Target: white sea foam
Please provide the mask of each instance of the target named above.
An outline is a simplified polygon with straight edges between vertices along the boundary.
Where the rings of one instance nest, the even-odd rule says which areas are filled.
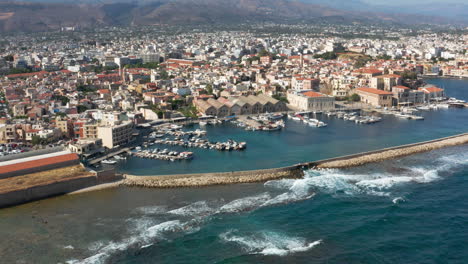
[[[402,203],[406,201],[403,197],[397,197],[393,199],[392,202],[393,204],[397,204]]]
[[[298,237],[290,237],[273,232],[259,232],[248,235],[237,235],[238,231],[232,230],[220,235],[220,238],[226,242],[232,242],[237,244],[250,254],[274,255],[281,256],[307,251],[321,243],[321,239],[313,242],[307,242],[306,239]]]
[[[150,244],[148,244],[141,246],[141,249],[147,248],[153,245],[151,242]]]
[[[167,213],[172,214],[184,216],[203,216],[211,214],[214,210],[213,208],[209,207],[206,201],[199,201],[189,205],[176,209],[170,211]]]
[[[412,167],[406,168],[405,173],[401,174],[395,174],[386,172],[380,173],[371,173],[365,174],[342,170],[309,170],[305,172],[305,184],[308,184],[324,192],[333,193],[343,193],[349,195],[364,194],[382,196],[389,196],[392,189],[398,186],[411,183],[428,183],[440,180],[440,172],[451,169],[460,163],[459,162],[446,163],[441,165],[432,165],[428,167]]]
[[[271,195],[266,192],[259,195],[246,197],[234,200],[222,206],[218,211],[220,213],[233,213],[245,211],[249,211],[257,208],[267,201],[271,198]]]
[[[141,248],[157,240],[162,240],[166,234],[181,231],[188,232],[192,231],[191,226],[186,223],[182,223],[178,220],[173,220],[164,222],[139,230],[138,233],[120,241],[100,242],[95,243],[90,249],[94,251],[94,255],[91,256],[82,260],[71,260],[67,262],[69,263],[98,264],[103,263],[111,256],[116,253],[125,251],[132,247],[136,247]]]

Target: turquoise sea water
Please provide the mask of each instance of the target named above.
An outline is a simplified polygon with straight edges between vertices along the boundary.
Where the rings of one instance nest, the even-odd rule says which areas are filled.
[[[308,170],[304,179],[271,181],[264,184],[245,184],[187,189],[170,189],[120,188],[76,195],[63,196],[0,210],[0,263],[332,263],[468,263],[468,146],[460,146],[345,170]],[[234,167],[230,163],[231,158],[240,167],[251,168],[286,165],[299,160],[310,160],[322,158],[323,153],[333,156],[356,152],[394,143],[404,143],[464,132],[468,129],[468,110],[453,109],[426,113],[425,121],[383,121],[388,131],[382,132],[370,126],[359,126],[339,120],[327,134],[317,131],[302,130],[298,123],[288,127],[296,132],[297,137],[284,137],[289,132],[276,134],[276,143],[283,145],[268,152],[256,149],[254,144],[264,144],[262,139],[252,137],[251,131],[244,135],[255,139],[244,153],[213,153],[216,168]],[[468,99],[468,81],[443,79],[436,81],[444,83],[451,96]],[[159,166],[145,168],[155,161],[148,161],[133,169],[140,174],[153,173],[157,169],[166,174]],[[203,166],[203,156],[199,156],[186,166]],[[326,147],[327,136],[336,138],[339,142]],[[250,152],[263,152],[267,157],[260,157],[258,162]],[[228,137],[227,133],[245,133],[226,129],[218,137]],[[191,170],[177,168],[181,163],[168,163],[177,171]],[[313,142],[319,149],[309,146],[309,138],[319,138]],[[234,155],[229,159],[221,159],[216,155]],[[430,119],[434,115],[441,115],[445,120]],[[272,141],[275,134],[268,134]]]

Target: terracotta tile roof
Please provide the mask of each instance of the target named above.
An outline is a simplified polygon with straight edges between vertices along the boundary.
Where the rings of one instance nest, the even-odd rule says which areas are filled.
[[[100,89],[99,88],[98,93],[103,94],[109,94],[110,92],[110,90],[108,89]]]
[[[316,92],[312,91],[310,91],[302,93],[304,96],[311,97],[325,97],[326,95]]]
[[[77,154],[71,153],[72,154],[68,154],[46,158],[19,163],[2,166],[0,168],[0,175],[12,172],[30,169],[37,167],[40,167],[70,161],[79,160]]]
[[[419,90],[421,90],[425,92],[426,93],[432,93],[445,91],[443,89],[436,87],[422,87],[424,88],[419,88]]]
[[[372,88],[364,87],[360,87],[362,88],[357,88],[358,91],[361,91],[374,94],[383,95],[394,95],[391,92],[380,90]]]

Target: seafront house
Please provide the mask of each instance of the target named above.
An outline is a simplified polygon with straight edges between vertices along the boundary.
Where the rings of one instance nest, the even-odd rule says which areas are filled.
[[[362,102],[369,104],[373,106],[382,107],[391,107],[393,104],[393,93],[391,92],[381,90],[367,87],[356,88],[356,92],[360,97]]]
[[[425,93],[425,101],[428,102],[437,98],[441,98],[445,97],[445,94],[444,89],[439,88],[434,86],[427,86],[417,89]]]
[[[399,105],[412,105],[421,104],[425,102],[425,95],[423,91],[415,90],[413,90],[408,87],[399,85],[400,86],[394,86],[392,89],[393,97],[395,101],[394,104]]]
[[[290,104],[291,105],[301,110],[310,111],[330,111],[335,109],[335,98],[321,93],[309,90],[310,91],[288,91],[287,98]]]

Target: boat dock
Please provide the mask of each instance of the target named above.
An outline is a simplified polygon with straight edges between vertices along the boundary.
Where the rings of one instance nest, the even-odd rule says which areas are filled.
[[[248,117],[246,116],[239,116],[238,119],[241,123],[242,122],[248,126],[258,130],[262,125],[261,123],[253,119],[246,118]]]
[[[170,152],[166,154],[160,153],[154,153],[147,151],[144,151],[140,152],[131,152],[131,155],[141,158],[151,159],[166,160],[172,161],[181,160],[188,160],[193,158],[193,153],[191,152],[184,152],[180,153],[174,152]]]
[[[158,140],[155,140],[154,143],[157,144],[173,145],[185,147],[195,148],[214,149],[222,151],[239,150],[244,150],[246,147],[246,142],[238,142],[231,140],[224,142],[218,142],[214,143],[206,140],[199,139],[192,141],[188,141],[181,139],[176,139],[172,140],[166,139],[162,139]]]
[[[112,157],[123,153],[127,153],[130,152],[131,147],[127,147],[107,154],[101,157],[88,161],[89,166],[90,165],[93,165],[101,162],[102,161]]]

